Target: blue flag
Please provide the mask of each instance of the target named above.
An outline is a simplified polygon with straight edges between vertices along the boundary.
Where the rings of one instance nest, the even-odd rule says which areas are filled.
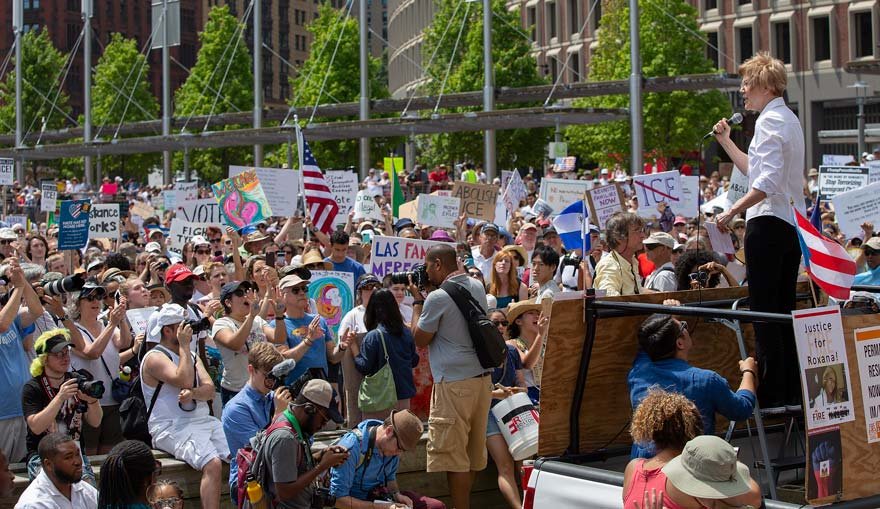
[[[590,249],[589,224],[589,212],[584,200],[580,200],[571,204],[561,211],[560,214],[553,219],[553,224],[566,249],[571,250],[578,249],[582,249],[582,255]]]

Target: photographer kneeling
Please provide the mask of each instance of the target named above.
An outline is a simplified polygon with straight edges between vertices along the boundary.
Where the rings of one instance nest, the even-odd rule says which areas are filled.
[[[391,412],[384,421],[367,419],[341,438],[337,445],[346,448],[349,457],[340,465],[330,470],[330,493],[335,499],[335,507],[342,509],[371,509],[377,506],[373,501],[386,501],[390,504],[380,506],[389,509],[411,507],[418,509],[442,509],[446,506],[438,500],[421,496],[412,492],[401,492],[396,479],[400,454],[417,449],[423,428],[421,420],[408,410]]]
[[[68,434],[79,446],[82,452],[81,435],[83,419],[93,427],[99,427],[103,414],[99,399],[106,389],[101,382],[87,381],[85,373],[69,371],[71,362],[69,332],[64,329],[52,329],[41,334],[35,342],[34,349],[37,356],[31,363],[30,370],[33,378],[25,384],[22,390],[22,405],[27,427],[26,445],[28,456],[27,462],[29,479],[33,480],[42,468],[41,459],[38,453],[38,445],[41,439],[51,432],[62,432]],[[84,478],[91,484],[95,485],[95,477],[87,458],[83,453]]]

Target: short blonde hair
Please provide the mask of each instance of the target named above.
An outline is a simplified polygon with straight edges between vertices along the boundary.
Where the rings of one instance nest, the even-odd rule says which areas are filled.
[[[782,97],[787,85],[787,76],[784,64],[781,60],[774,58],[767,52],[761,51],[741,64],[738,70],[739,74],[742,76],[743,82],[747,82],[750,87],[768,89],[774,96]]]
[[[284,360],[283,356],[277,351],[271,343],[265,342],[258,342],[250,347],[248,355],[248,361],[250,365],[261,371],[269,372],[276,365]]]

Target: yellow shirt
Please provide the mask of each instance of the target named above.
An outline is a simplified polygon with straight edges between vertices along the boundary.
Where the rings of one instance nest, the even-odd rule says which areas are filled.
[[[594,290],[605,290],[607,296],[629,295],[643,293],[636,270],[638,263],[634,256],[629,262],[613,249],[610,254],[601,258],[595,267]]]

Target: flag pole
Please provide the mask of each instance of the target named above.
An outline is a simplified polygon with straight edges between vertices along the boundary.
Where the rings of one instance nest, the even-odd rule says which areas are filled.
[[[308,219],[308,209],[305,195],[304,178],[304,140],[301,128],[298,119],[298,115],[294,114],[294,122],[298,156],[298,162],[300,175],[299,184],[299,192],[304,218]],[[305,227],[305,238],[308,243],[310,236],[310,229]]]
[[[588,280],[589,268],[587,244],[587,235],[589,235],[589,220],[587,198],[587,192],[585,189],[583,196],[583,202],[582,206],[584,211],[581,229],[582,239],[582,261],[584,264],[584,268],[582,276],[583,278],[585,296],[588,285]]]

